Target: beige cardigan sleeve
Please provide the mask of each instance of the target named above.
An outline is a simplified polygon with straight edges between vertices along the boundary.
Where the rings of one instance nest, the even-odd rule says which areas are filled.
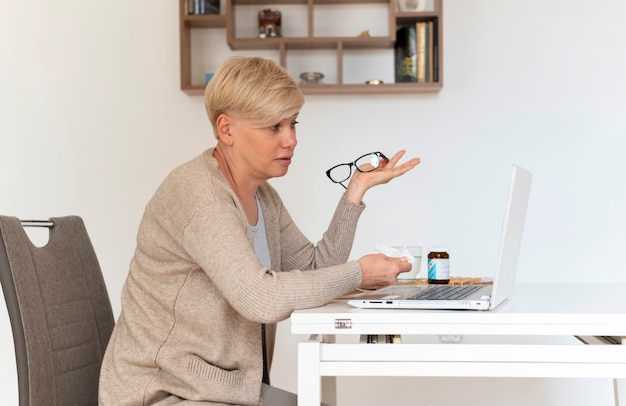
[[[256,322],[271,323],[286,319],[295,309],[320,306],[358,287],[361,282],[361,269],[356,261],[347,262],[359,217],[364,207],[355,205],[342,198],[323,238],[315,245],[308,241],[296,226],[274,190],[267,184],[258,192],[266,221],[266,229],[273,269],[262,268],[255,254],[243,212],[232,202],[213,202],[197,212],[186,227],[184,242],[185,248],[208,275],[224,297],[243,316]]]

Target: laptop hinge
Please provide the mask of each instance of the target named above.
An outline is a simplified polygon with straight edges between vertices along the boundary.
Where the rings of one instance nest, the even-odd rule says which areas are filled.
[[[352,320],[350,319],[335,319],[334,325],[335,329],[351,329],[352,327]]]

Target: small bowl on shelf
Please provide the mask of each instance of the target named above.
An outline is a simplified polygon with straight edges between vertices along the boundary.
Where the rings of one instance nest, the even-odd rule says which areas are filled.
[[[309,85],[319,84],[324,77],[323,73],[317,72],[304,72],[299,76],[302,80],[302,84]]]
[[[401,12],[420,12],[425,10],[426,4],[426,0],[397,0],[398,10]]]

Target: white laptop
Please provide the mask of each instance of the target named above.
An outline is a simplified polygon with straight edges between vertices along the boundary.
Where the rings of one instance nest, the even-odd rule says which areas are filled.
[[[515,283],[516,273],[532,180],[531,172],[514,164],[507,206],[501,234],[501,240],[496,272],[492,285],[470,285],[456,286],[450,285],[390,286],[355,297],[347,302],[353,306],[363,308],[438,309],[452,309],[489,310],[493,309],[512,295]],[[440,289],[444,292],[434,292]]]

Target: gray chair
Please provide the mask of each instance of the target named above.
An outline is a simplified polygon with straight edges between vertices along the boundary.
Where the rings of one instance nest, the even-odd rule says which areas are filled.
[[[14,217],[0,216],[0,278],[13,333],[17,367],[19,395],[19,406],[59,406],[98,405],[98,385],[101,362],[114,325],[114,319],[108,294],[97,258],[82,219],[76,216],[60,217],[41,222],[37,221],[22,222]],[[22,226],[43,226],[49,228],[49,240],[44,247],[34,246]]]

